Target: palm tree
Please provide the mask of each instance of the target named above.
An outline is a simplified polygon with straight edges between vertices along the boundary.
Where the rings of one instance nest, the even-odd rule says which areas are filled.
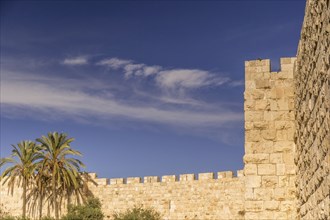
[[[27,193],[27,189],[36,170],[37,162],[41,157],[40,150],[33,141],[23,141],[17,144],[18,146],[12,145],[13,148],[12,153],[9,157],[5,158],[1,158],[0,163],[0,167],[6,164],[12,164],[10,167],[10,165],[5,169],[0,178],[4,185],[8,180],[8,186],[13,194],[14,187],[17,179],[19,187],[21,185],[23,189],[22,200],[23,200],[22,211],[22,215],[24,219],[26,216]]]
[[[67,135],[63,133],[54,132],[52,133],[48,133],[48,135],[37,139],[44,151],[42,162],[43,166],[48,168],[51,180],[50,182],[51,188],[51,201],[54,205],[55,214],[55,218],[59,220],[59,207],[58,196],[61,195],[63,196],[68,189],[77,189],[82,185],[79,184],[80,178],[80,169],[85,166],[81,161],[71,156],[82,156],[80,152],[72,149],[70,145],[74,138],[67,138]]]
[[[28,197],[28,199],[32,201],[31,206],[34,212],[37,207],[38,207],[39,219],[42,219],[42,214],[44,199],[48,198],[50,194],[50,180],[49,169],[47,169],[47,167],[42,166],[44,161],[40,161],[37,165],[36,172],[34,177],[33,186],[30,191]]]

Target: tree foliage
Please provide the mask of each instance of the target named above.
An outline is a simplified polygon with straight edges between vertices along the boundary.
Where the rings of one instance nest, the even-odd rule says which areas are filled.
[[[90,197],[84,205],[69,205],[68,208],[68,214],[61,219],[65,220],[103,220],[104,216],[101,209],[101,202],[96,198]]]
[[[135,206],[131,209],[127,209],[125,212],[121,213],[118,213],[114,214],[114,220],[161,220],[161,216],[159,212],[158,212],[152,208],[144,208],[141,206]]]
[[[8,182],[8,186],[12,193],[13,193],[16,183],[18,186],[22,186],[23,190],[22,199],[22,215],[24,219],[26,215],[27,193],[28,187],[31,185],[33,177],[34,177],[37,165],[40,160],[41,156],[40,149],[34,142],[30,141],[22,141],[16,145],[12,145],[13,148],[12,153],[9,157],[3,158],[0,159],[0,167],[6,164],[9,165],[3,172],[0,177],[4,184]]]
[[[70,145],[74,138],[69,138],[63,133],[53,132],[41,137],[37,139],[37,143],[30,141],[23,141],[13,146],[12,154],[8,157],[0,159],[0,166],[9,165],[0,176],[3,185],[7,183],[12,193],[16,186],[22,186],[23,190],[22,199],[23,203],[22,212],[22,217],[25,218],[26,214],[26,206],[28,201],[34,211],[39,206],[39,219],[42,219],[42,205],[46,199],[54,207],[55,213],[55,219],[59,219],[59,207],[63,197],[72,198],[70,197],[75,196],[78,202],[84,197],[82,189],[86,186],[85,181],[84,174],[81,174],[81,169],[85,165],[75,157],[82,156],[80,152],[73,149]]]

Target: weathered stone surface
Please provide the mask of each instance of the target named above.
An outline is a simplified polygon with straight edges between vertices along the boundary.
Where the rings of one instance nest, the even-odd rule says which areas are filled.
[[[245,76],[249,79],[249,83],[255,86],[245,88],[245,100],[247,102],[245,110],[246,123],[245,144],[244,166],[245,178],[245,219],[282,219],[295,218],[297,207],[294,205],[295,197],[285,189],[290,186],[290,178],[295,176],[293,159],[295,147],[294,138],[295,125],[294,120],[293,104],[294,98],[294,86],[293,75],[295,62],[295,58],[281,58],[281,71],[276,73],[271,73],[269,69],[270,61],[268,60],[264,62],[252,61],[245,63],[246,69]],[[280,201],[294,202],[290,210],[281,210]],[[258,91],[258,95],[253,95],[253,91]],[[260,68],[253,67],[257,64]],[[256,204],[258,204],[259,208],[255,208]]]
[[[201,180],[195,180],[195,174],[182,174],[178,180],[175,175],[164,176],[160,179],[158,176],[144,177],[143,184],[140,177],[132,177],[125,179],[122,178],[110,179],[110,184],[107,178],[96,178],[96,175],[92,174],[94,181],[101,184],[97,185],[91,184],[89,188],[93,195],[100,198],[105,215],[105,219],[112,219],[113,213],[123,211],[136,205],[142,205],[146,207],[153,207],[162,214],[164,219],[217,219],[221,216],[230,216],[230,218],[241,219],[244,217],[244,177],[233,177],[233,171],[219,172],[223,177],[215,179],[213,173],[203,173],[198,175]],[[22,198],[21,200],[22,188],[16,188],[13,195],[8,195],[6,186],[1,184],[0,189],[1,203],[3,203],[5,210],[15,215],[21,215]],[[61,210],[61,214],[66,213],[65,202]],[[44,214],[53,214],[52,209],[49,213],[45,205]]]
[[[306,11],[298,49],[295,76],[294,74],[296,96],[295,103],[296,125],[296,148],[295,161],[298,168],[296,181],[299,206],[299,215],[302,220],[307,219],[330,219],[330,214],[329,210],[330,204],[329,200],[330,184],[330,179],[329,175],[330,171],[330,96],[330,61],[329,57],[330,51],[330,6],[329,1],[323,0],[307,0]]]

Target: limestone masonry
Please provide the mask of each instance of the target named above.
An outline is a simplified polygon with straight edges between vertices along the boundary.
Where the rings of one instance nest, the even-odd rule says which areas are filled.
[[[305,16],[298,48],[297,58],[281,58],[279,72],[271,72],[271,61],[266,59],[245,62],[245,85],[244,100],[245,122],[245,142],[244,169],[234,173],[230,171],[214,173],[188,174],[176,176],[172,175],[159,177],[155,176],[111,179],[97,177],[95,173],[89,174],[98,185],[89,184],[89,188],[92,194],[101,200],[106,218],[111,220],[113,213],[141,204],[146,207],[151,207],[160,212],[164,219],[178,220],[185,219],[205,220],[210,219],[318,219],[323,220],[330,219],[330,179],[329,175],[330,157],[330,25],[330,0],[307,0]],[[14,191],[13,195],[9,194],[6,185],[0,185],[0,201],[3,209],[14,215],[20,215],[22,204],[21,197],[22,189],[18,188]],[[51,206],[44,204],[44,214],[52,213]],[[64,204],[60,213],[65,213],[66,209]],[[34,216],[34,212],[30,212],[30,216]]]
[[[248,61],[245,64],[245,90],[244,97],[245,101],[244,105],[245,115],[245,150],[244,161],[245,165],[244,169],[245,179],[245,219],[296,219],[295,173],[294,154],[295,149],[294,138],[295,127],[294,120],[294,91],[293,72],[296,58],[281,58],[281,72],[271,72],[270,60]]]
[[[330,179],[329,175],[330,167],[330,73],[330,0],[325,1],[308,1],[298,49],[295,77],[296,81],[295,89],[296,93],[295,103],[296,121],[296,148],[295,161],[298,167],[297,172],[297,192],[299,212],[300,219],[330,219]]]

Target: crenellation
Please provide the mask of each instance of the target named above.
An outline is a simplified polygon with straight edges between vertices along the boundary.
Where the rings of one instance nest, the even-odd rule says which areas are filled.
[[[126,180],[126,184],[131,184],[142,183],[142,178],[140,177],[128,177]]]
[[[199,173],[198,176],[198,180],[211,180],[215,179],[215,176],[213,172],[209,172],[211,173]]]
[[[196,178],[195,174],[184,174],[180,175],[180,181],[184,181],[182,182],[187,181],[192,181],[196,180]]]
[[[119,185],[136,184],[141,183],[139,184],[157,183],[161,182],[166,183],[176,182],[199,181],[203,182],[206,180],[218,180],[232,178],[240,178],[244,176],[244,170],[237,170],[234,176],[234,171],[227,171],[217,172],[217,176],[215,173],[206,173],[192,174],[170,175],[166,175],[161,177],[157,176],[136,177],[118,178],[97,178],[97,173],[89,173],[90,179],[91,177],[92,182],[90,182],[89,186],[93,187],[109,185]],[[95,184],[91,183],[94,182]]]
[[[153,183],[160,182],[160,177],[156,176],[147,176],[145,177],[144,178],[144,183]]]
[[[222,172],[218,172],[217,175],[218,179],[227,178],[232,178],[234,175],[235,174],[231,171],[224,171]]]
[[[240,178],[243,177],[244,177],[244,170],[237,170],[236,173],[236,177]]]
[[[112,178],[111,177],[110,182],[111,185],[124,184],[124,178]]]
[[[177,182],[178,180],[177,176],[175,175],[166,175],[161,177],[161,182]]]
[[[94,179],[94,181],[98,186],[102,186],[109,185],[109,179],[107,178],[98,178]]]

